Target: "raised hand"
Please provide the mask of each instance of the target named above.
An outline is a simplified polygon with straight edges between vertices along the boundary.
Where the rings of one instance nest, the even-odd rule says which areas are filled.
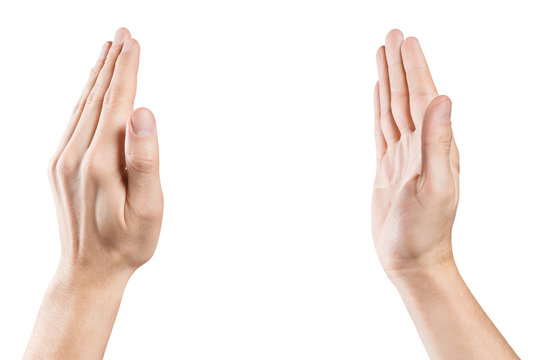
[[[157,244],[161,223],[163,201],[158,171],[158,145],[153,114],[147,109],[143,108],[133,111],[139,61],[139,45],[126,29],[119,29],[112,44],[106,43],[73,114],[72,119],[58,149],[51,162],[49,173],[57,208],[63,252],[62,260],[70,265],[105,268],[109,271],[133,270],[148,260],[152,255]]]
[[[375,88],[375,131],[377,168],[372,201],[372,228],[374,241],[382,266],[402,297],[431,359],[517,359],[518,357],[478,304],[457,270],[453,257],[451,242],[452,228],[458,203],[459,183],[459,158],[451,127],[451,103],[448,97],[438,95],[419,43],[415,38],[404,39],[400,30],[393,30],[387,35],[385,43],[377,52],[378,82]]]
[[[155,120],[151,111],[143,107],[133,111],[139,62],[139,45],[126,29],[119,29],[112,43],[106,42],[72,115],[71,120],[50,165],[49,174],[56,204],[62,249],[60,264],[43,302],[25,358],[68,359],[95,359],[103,356],[125,285],[133,272],[152,257],[156,247],[162,221],[163,201],[158,169],[158,146]]]
[[[376,56],[379,80],[375,88],[375,129],[377,166],[372,205],[372,229],[377,252],[384,268],[390,276],[412,268],[452,261],[451,232],[458,202],[459,176],[459,158],[451,127],[451,100],[447,97],[438,95],[420,46],[416,38],[404,39],[399,29],[388,33],[385,46],[379,48]]]

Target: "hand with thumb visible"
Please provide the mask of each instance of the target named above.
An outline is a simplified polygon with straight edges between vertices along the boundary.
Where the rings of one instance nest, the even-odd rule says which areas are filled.
[[[377,252],[384,269],[391,278],[409,270],[453,261],[451,241],[451,232],[458,204],[459,164],[458,153],[451,129],[451,100],[447,97],[438,95],[424,57],[417,40],[413,38],[403,39],[401,32],[395,30],[388,35],[386,46],[380,48],[377,54],[379,80],[375,88],[375,129],[377,164],[372,203],[372,231]]]

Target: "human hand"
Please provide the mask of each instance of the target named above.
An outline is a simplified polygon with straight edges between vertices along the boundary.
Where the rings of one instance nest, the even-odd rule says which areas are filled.
[[[477,302],[459,273],[452,254],[451,235],[459,197],[459,157],[451,126],[451,102],[447,97],[438,95],[418,41],[414,38],[404,39],[400,30],[393,30],[387,35],[385,43],[377,52],[378,82],[375,88],[375,130],[377,167],[372,200],[372,227],[374,242],[381,264],[398,291],[414,323],[431,359],[515,359],[519,358]]]
[[[451,240],[451,232],[458,202],[459,186],[459,155],[453,136],[450,119],[451,113],[451,102],[449,98],[438,95],[423,54],[416,38],[403,39],[403,34],[398,30],[392,30],[386,37],[385,45],[377,51],[378,82],[375,88],[374,104],[375,108],[376,172],[372,202],[372,229],[375,246],[383,267],[390,278],[398,277],[410,270],[429,267],[448,262],[453,263]]]
[[[158,144],[154,116],[148,109],[142,108],[133,111],[140,49],[138,44],[126,29],[119,29],[113,42],[106,43],[85,87],[58,148],[50,163],[49,174],[57,210],[62,249],[60,264],[44,297],[24,359],[99,359],[103,357],[127,281],[136,269],[150,259],[156,248],[162,220],[163,201],[158,168]]]
[[[116,34],[113,42],[106,43],[74,110],[68,127],[50,164],[49,173],[56,205],[62,248],[62,253],[60,270],[83,272],[91,278],[121,274],[129,277],[134,270],[150,259],[156,248],[162,220],[163,200],[158,168],[158,144],[154,116],[148,109],[142,108],[133,111],[137,80],[140,47],[127,29],[119,29]]]

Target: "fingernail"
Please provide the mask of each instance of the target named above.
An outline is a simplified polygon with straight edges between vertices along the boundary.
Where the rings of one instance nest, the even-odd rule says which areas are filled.
[[[154,124],[153,117],[152,113],[148,110],[143,108],[137,110],[132,114],[131,121],[132,128],[136,136],[143,137],[151,137],[154,133]]]
[[[98,60],[102,60],[106,58],[109,49],[110,43],[111,42],[106,42],[102,47],[101,52],[98,58]]]
[[[123,53],[128,52],[133,42],[133,39],[129,39],[124,42],[121,52]]]
[[[121,42],[124,38],[125,36],[125,32],[121,29],[119,29],[115,34],[115,36],[113,42],[114,43],[116,44]]]

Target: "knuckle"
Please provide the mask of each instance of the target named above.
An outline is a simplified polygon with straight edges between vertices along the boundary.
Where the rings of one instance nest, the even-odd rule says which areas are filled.
[[[153,223],[158,222],[162,219],[163,213],[163,195],[161,194],[159,199],[152,199],[152,201],[146,201],[141,203],[136,206],[131,204],[132,215],[141,220],[143,220],[143,224],[146,223]]]
[[[453,201],[455,194],[455,192],[452,179],[448,178],[440,179],[432,179],[427,180],[423,187],[424,187],[424,191],[428,193],[430,198],[440,203],[449,203]]]
[[[437,95],[435,95],[431,92],[417,92],[409,95],[411,103],[412,102],[425,103],[429,104],[429,102]]]
[[[143,209],[141,213],[141,217],[146,220],[149,221],[154,222],[159,220],[162,218],[163,210],[163,206],[154,205],[153,206],[149,206]]]
[[[122,102],[122,95],[120,91],[116,91],[113,89],[108,89],[105,93],[103,100],[103,106],[109,108],[113,107],[118,104]]]
[[[127,161],[129,167],[137,172],[148,174],[148,173],[152,173],[157,166],[157,161],[152,151],[148,150],[139,150],[141,151],[136,151],[128,153],[126,161]]]
[[[103,164],[102,158],[96,153],[87,153],[82,162],[81,167],[81,172],[85,178],[103,178],[106,174],[106,170]]]
[[[88,96],[86,100],[86,104],[88,107],[101,106],[101,105],[103,101],[103,97],[100,91],[93,89]]]
[[[385,139],[381,131],[375,131],[374,138],[375,138],[375,142],[378,147],[381,147],[385,145],[386,144]]]
[[[422,137],[422,145],[431,146],[435,145],[444,150],[450,152],[452,146],[453,136],[451,128],[445,126],[437,129],[433,129],[433,130],[429,136]]]
[[[58,158],[55,154],[50,160],[47,167],[47,174],[49,178],[51,181],[55,179],[56,177],[56,168],[58,160]]]
[[[394,101],[398,101],[402,102],[407,101],[408,103],[409,95],[409,94],[407,90],[402,90],[392,89],[390,92],[391,101],[394,102]]]
[[[100,72],[100,67],[96,65],[96,66],[91,69],[90,72],[89,77],[92,78],[97,78]]]
[[[71,118],[75,117],[82,109],[84,104],[84,101],[79,100],[73,108],[71,115]]]
[[[77,161],[68,155],[64,154],[59,158],[54,167],[54,173],[59,177],[65,180],[69,179],[76,175],[76,173],[78,170],[78,166]]]
[[[392,116],[392,110],[390,106],[386,107],[383,107],[379,113],[381,117],[387,117]]]
[[[443,129],[437,136],[437,142],[442,145],[443,145],[448,148],[449,151],[451,146],[452,140],[452,132],[448,129]]]

